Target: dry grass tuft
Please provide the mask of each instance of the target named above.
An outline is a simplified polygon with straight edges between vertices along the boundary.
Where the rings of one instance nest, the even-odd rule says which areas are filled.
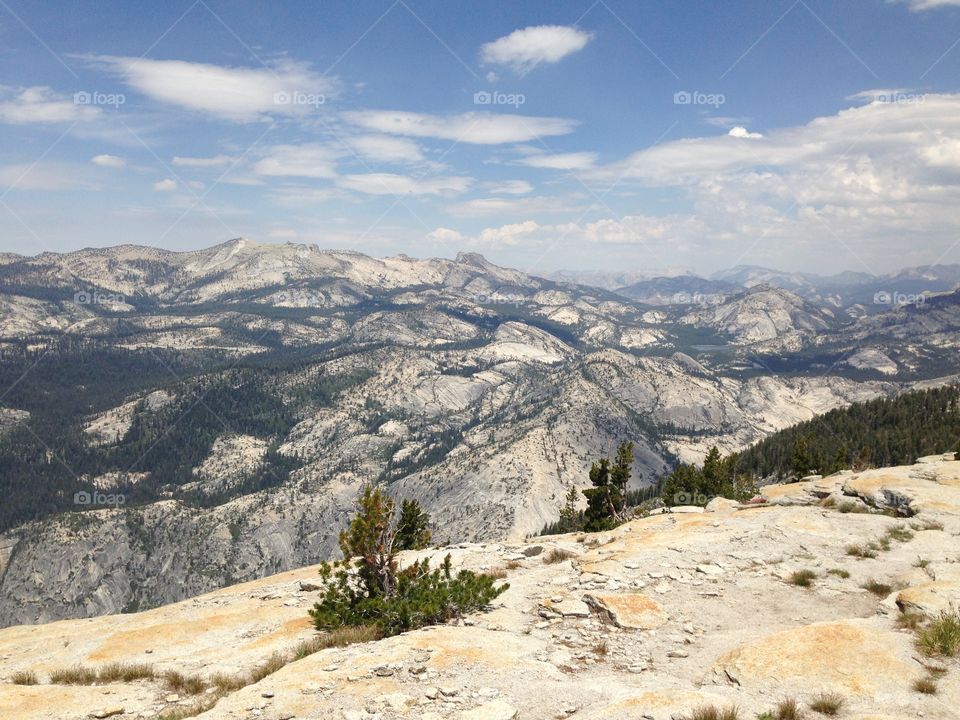
[[[576,554],[568,550],[560,548],[554,548],[544,555],[543,560],[544,564],[556,564],[577,556]]]
[[[787,582],[793,585],[801,587],[808,588],[812,586],[812,582],[817,576],[816,572],[808,569],[794,571],[787,579]]]
[[[11,677],[11,683],[17,685],[38,685],[38,678],[35,672],[31,671],[16,671]]]
[[[824,715],[833,716],[837,715],[844,703],[844,699],[839,695],[835,693],[822,693],[809,703],[809,707],[816,712]]]

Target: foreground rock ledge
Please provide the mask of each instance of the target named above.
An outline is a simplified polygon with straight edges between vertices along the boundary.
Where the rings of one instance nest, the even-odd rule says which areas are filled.
[[[915,651],[912,632],[896,627],[901,610],[935,612],[960,599],[960,463],[935,457],[915,466],[851,473],[766,489],[767,505],[737,510],[731,503],[713,502],[708,511],[657,515],[604,534],[537,538],[545,553],[523,553],[525,545],[464,545],[429,553],[438,559],[450,551],[455,566],[481,570],[506,567],[511,588],[487,614],[377,642],[321,651],[227,695],[199,717],[208,720],[234,718],[488,720],[675,718],[703,704],[738,705],[741,718],[752,718],[789,696],[804,704],[820,692],[836,692],[845,699],[841,717],[953,719],[960,704],[960,662],[937,660],[946,671],[935,696],[916,693],[911,686],[931,662]],[[147,718],[194,701],[147,680],[98,686],[48,685],[50,671],[76,665],[95,667],[114,662],[150,664],[157,673],[173,669],[188,675],[239,674],[315,635],[305,613],[318,595],[316,566],[235,586],[150,612],[0,629],[0,717],[21,720],[73,720],[110,712],[114,718]],[[910,540],[895,540],[875,558],[857,559],[846,548],[883,537],[892,527],[915,525]],[[827,496],[875,506],[891,501],[913,517],[837,511],[817,504]],[[802,568],[817,573],[811,588],[796,587],[785,580]],[[16,671],[35,671],[40,685],[16,686],[9,681]],[[880,598],[860,587],[873,579],[891,586],[890,595]],[[568,550],[573,558],[551,565],[542,560],[554,547]],[[845,570],[849,579],[827,571]]]

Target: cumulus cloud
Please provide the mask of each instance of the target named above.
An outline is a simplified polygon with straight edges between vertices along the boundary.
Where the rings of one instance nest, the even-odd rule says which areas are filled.
[[[576,128],[577,122],[571,119],[487,113],[467,113],[459,115],[442,116],[400,111],[350,111],[342,115],[347,121],[367,130],[394,135],[433,138],[478,145],[527,142],[538,138],[568,134]]]
[[[424,179],[389,173],[368,173],[342,176],[337,182],[340,187],[362,193],[374,195],[453,195],[465,192],[471,184],[471,178],[454,176],[448,177],[434,177]]]
[[[571,26],[544,25],[532,26],[517,30],[492,42],[484,44],[481,48],[481,62],[490,65],[504,65],[519,73],[526,73],[541,63],[555,63],[567,56],[584,48],[591,39],[592,34]]]
[[[744,126],[735,126],[729,130],[728,135],[732,137],[744,139],[758,139],[763,137],[762,133],[748,131]]]
[[[102,112],[99,108],[86,104],[75,102],[73,97],[59,95],[47,87],[35,86],[16,91],[12,96],[0,101],[0,122],[11,124],[53,124],[95,120],[101,116]]]
[[[126,162],[122,157],[106,154],[100,154],[91,158],[92,163],[99,166],[115,169],[121,169],[126,166]]]
[[[305,64],[287,61],[270,68],[235,67],[175,60],[157,60],[142,58],[110,56],[83,56],[92,64],[120,77],[129,87],[158,102],[238,122],[263,120],[273,116],[301,116],[314,112],[335,89],[335,81],[312,72]]]

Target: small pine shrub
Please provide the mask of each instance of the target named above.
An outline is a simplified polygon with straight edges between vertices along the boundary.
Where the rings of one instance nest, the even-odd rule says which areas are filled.
[[[38,678],[35,672],[31,671],[16,671],[11,677],[12,684],[25,686],[38,684]]]
[[[917,633],[917,644],[921,651],[930,656],[939,656],[954,657],[960,650],[960,614],[954,611],[941,613],[940,617],[930,622],[927,626],[920,629]]]
[[[508,588],[507,583],[496,587],[494,578],[466,570],[453,575],[450,555],[446,555],[442,567],[431,570],[427,560],[418,560],[404,570],[399,570],[394,550],[396,527],[393,502],[381,489],[367,485],[361,492],[355,517],[338,538],[344,561],[322,564],[320,572],[325,588],[320,599],[309,612],[317,629],[332,631],[345,627],[376,626],[384,637],[427,626],[442,623],[485,607]]]
[[[794,571],[787,579],[787,582],[793,585],[801,587],[808,588],[812,586],[812,581],[818,576],[814,571],[807,569]]]
[[[824,715],[831,716],[836,716],[844,703],[843,698],[835,693],[822,693],[809,703],[809,707],[816,712]]]

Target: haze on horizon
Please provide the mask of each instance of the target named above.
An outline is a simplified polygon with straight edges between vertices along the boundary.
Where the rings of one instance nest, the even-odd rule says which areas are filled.
[[[0,251],[28,254],[131,243],[177,250],[205,248],[242,235],[258,242],[299,242],[375,255],[455,256],[458,251],[479,252],[495,263],[542,275],[558,269],[663,272],[684,268],[702,274],[741,264],[829,274],[846,270],[878,275],[907,267],[960,262],[957,216],[960,197],[960,0],[759,1],[710,8],[690,1],[643,7],[620,1],[452,5],[436,1],[285,3],[280,7],[201,0],[163,5],[112,0],[91,6],[49,7],[13,0],[1,7],[0,115],[5,141],[0,153]]]

